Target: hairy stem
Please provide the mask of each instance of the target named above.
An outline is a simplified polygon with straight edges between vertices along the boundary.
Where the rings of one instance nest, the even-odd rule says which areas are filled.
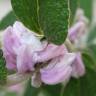
[[[16,73],[18,74],[9,75],[7,78],[7,85],[6,83],[5,87],[9,87],[13,85],[15,85],[29,79],[31,76],[31,74],[20,74]]]

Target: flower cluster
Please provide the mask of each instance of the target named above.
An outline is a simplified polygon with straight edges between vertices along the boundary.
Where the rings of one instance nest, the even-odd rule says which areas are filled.
[[[17,21],[16,21],[12,28],[11,26],[6,29],[3,36],[3,43],[2,47],[4,55],[6,62],[6,67],[10,70],[17,70],[15,71],[19,73],[17,74],[31,73],[32,75],[32,85],[36,87],[40,86],[42,82],[43,83],[51,85],[56,84],[63,82],[65,82],[65,83],[69,81],[71,77],[78,78],[84,75],[85,73],[85,69],[84,65],[82,61],[81,53],[79,52],[73,52],[68,49],[66,44],[65,43],[61,45],[57,45],[50,43],[49,42],[45,40],[41,41],[34,33],[29,31],[21,22]],[[68,35],[67,40],[68,38],[71,42],[73,44],[78,37],[78,33],[79,33],[86,30],[84,30],[86,24],[82,18],[79,19],[81,20],[77,20],[76,24],[73,25],[68,31]]]

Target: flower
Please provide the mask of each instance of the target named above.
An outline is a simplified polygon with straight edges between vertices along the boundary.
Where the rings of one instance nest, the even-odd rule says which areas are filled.
[[[38,83],[38,81],[40,85],[41,84],[40,81],[46,84],[47,84],[51,85],[60,83],[64,81],[65,82],[66,82],[70,79],[72,71],[72,69],[71,65],[74,60],[76,56],[76,54],[74,53],[68,53],[68,51],[65,45],[63,44],[59,46],[52,44],[48,44],[50,45],[46,45],[48,46],[41,51],[36,53],[35,52],[35,57],[37,62],[45,62],[45,66],[44,64],[43,67],[40,67],[39,72],[39,73],[33,75],[32,80],[32,85],[36,87],[39,86]],[[38,77],[39,74],[39,79]],[[48,64],[47,62],[48,60]]]
[[[70,79],[72,71],[72,67],[71,66],[72,62],[75,58],[75,54],[73,53],[66,53],[64,56],[60,56],[56,58],[55,58],[49,63],[47,67],[43,68],[40,70],[41,74],[41,80],[46,84],[52,84],[50,85],[57,84],[62,82],[66,82]]]
[[[74,23],[74,27],[73,25],[69,30],[69,34],[67,35],[69,35],[69,39],[73,42],[75,42],[75,41],[78,37],[79,36],[81,31],[82,31],[82,29],[84,26],[85,25],[83,21],[81,21],[77,22],[75,25]]]
[[[33,33],[28,31],[21,23],[17,21],[13,26],[14,27],[8,27],[5,31],[3,37],[3,50],[7,68],[12,70],[16,69],[19,74],[30,73],[31,71],[32,75],[32,85],[36,87],[40,86],[41,83],[50,84],[50,85],[59,83],[64,82],[68,82],[71,77],[75,77],[76,78],[81,76],[84,75],[85,71],[85,68],[83,63],[82,62],[81,57],[79,53],[71,52],[73,53],[68,52],[67,48],[64,44],[60,45],[59,46],[51,43],[48,43],[46,40],[44,43],[39,40]],[[69,31],[71,32],[72,31],[72,27]],[[75,26],[79,25],[78,26],[80,25],[79,23]],[[76,26],[75,30],[77,28]],[[82,26],[82,23],[81,24]]]
[[[84,75],[85,73],[85,68],[82,60],[81,55],[79,52],[73,53],[69,53],[65,46],[64,45],[58,46],[59,47],[55,49],[53,48],[57,45],[51,45],[51,47],[48,46],[48,47],[41,52],[42,53],[44,54],[39,54],[39,56],[40,56],[38,60],[40,63],[40,60],[44,62],[50,60],[48,63],[47,66],[46,66],[42,68],[40,68],[40,72],[41,80],[43,83],[51,85],[56,84],[63,82],[68,82],[71,77],[79,78],[80,77]],[[59,56],[54,55],[57,53],[54,54],[53,54],[55,50],[56,52],[58,53],[61,48],[60,54],[59,52]],[[34,80],[38,82],[38,80],[37,80],[38,78],[36,80],[36,76],[33,76],[35,77],[31,79],[33,79],[32,82],[34,82]],[[49,55],[43,55],[47,53]],[[36,86],[38,83],[35,82]],[[40,81],[39,82],[39,84],[41,84]],[[52,57],[53,55],[54,57],[54,58]],[[35,84],[33,83],[32,83],[33,85]],[[54,50],[50,50],[53,49],[54,49]],[[62,50],[63,48],[63,52]],[[41,56],[41,60],[40,58]],[[34,74],[36,75],[38,74]],[[50,56],[50,59],[49,58]]]
[[[29,51],[30,49],[30,54],[28,55],[32,55],[32,52],[35,51],[40,50],[42,47],[39,39],[35,37],[32,33],[27,31],[27,30],[21,23],[17,21],[13,26],[14,27],[8,27],[5,31],[3,37],[3,48],[4,56],[6,60],[6,65],[8,69],[21,69],[16,67],[20,66],[19,67],[21,66],[17,64],[21,62],[16,59],[20,57],[20,56],[18,55],[23,54],[22,51],[27,49],[25,48],[27,47]],[[28,51],[24,54],[26,57],[27,58],[28,54],[27,56],[28,52],[27,54]],[[24,65],[27,67],[28,66],[28,62],[27,61],[27,65]],[[29,62],[31,58],[29,59],[28,57],[28,60]],[[23,50],[22,49],[23,47]]]
[[[89,22],[85,15],[83,10],[79,8],[78,9],[76,13],[75,20],[75,24],[71,25],[73,26],[68,30],[68,38],[70,39],[71,43],[73,43],[75,47],[75,48],[82,49],[86,47],[86,42],[88,34],[88,29],[87,31],[88,28],[87,27]]]
[[[85,73],[85,68],[84,64],[82,60],[81,54],[82,53],[78,52],[76,57],[73,63],[72,64],[72,77],[78,78],[84,75]]]
[[[55,57],[59,57],[57,56],[64,55],[67,51],[67,49],[64,44],[63,44],[59,46],[58,46],[54,44],[50,44],[46,45],[48,47],[46,47],[42,50],[34,53],[34,59],[38,58],[37,59],[37,60],[34,61],[39,62],[44,62],[54,58]]]

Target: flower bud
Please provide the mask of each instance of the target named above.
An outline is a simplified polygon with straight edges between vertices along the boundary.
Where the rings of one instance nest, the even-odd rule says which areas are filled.
[[[76,57],[73,63],[72,64],[72,76],[76,78],[78,78],[84,75],[85,73],[85,67],[83,63],[82,58],[80,53],[77,53]]]

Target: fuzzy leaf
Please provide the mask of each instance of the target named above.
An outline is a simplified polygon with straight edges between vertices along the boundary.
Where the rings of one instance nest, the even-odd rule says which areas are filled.
[[[96,96],[96,79],[95,81],[96,75],[96,71],[95,73],[92,69],[88,69],[87,67],[86,73],[87,74],[83,77],[77,80],[75,79],[71,79],[70,83],[68,84],[64,91],[64,92],[63,96]]]
[[[39,92],[40,92],[40,88],[36,88],[32,87],[31,82],[31,80],[29,80],[29,81],[26,88],[24,95],[25,96],[38,96]]]
[[[66,38],[68,29],[68,21],[69,17],[68,4],[68,0],[44,0],[42,3],[42,0],[39,0],[40,9],[39,12],[39,19],[42,31],[43,30],[45,34],[45,35],[49,41],[50,41],[56,44],[62,44]]]
[[[5,59],[3,58],[3,54],[1,48],[0,51],[0,85],[2,85],[6,83],[7,74],[7,70],[5,66]]]
[[[93,7],[92,6],[93,0],[79,0],[80,2],[80,7],[84,10],[85,14],[88,18],[89,19],[91,20],[92,18],[92,9]]]
[[[56,84],[58,85],[44,85],[43,84],[42,89],[45,94],[44,96],[60,96],[60,94],[62,86],[61,84]],[[57,90],[58,90],[58,91],[57,92]]]
[[[77,0],[69,0],[70,13],[70,25],[73,23],[76,11],[78,6],[78,2],[80,1]]]
[[[62,44],[65,40],[67,36],[68,26],[69,13],[68,6],[68,0],[42,0],[44,1],[40,0],[11,0],[12,6],[15,13],[21,22],[23,22],[25,26],[26,26],[30,29],[37,33],[42,34],[43,32],[48,41],[56,44]]]

